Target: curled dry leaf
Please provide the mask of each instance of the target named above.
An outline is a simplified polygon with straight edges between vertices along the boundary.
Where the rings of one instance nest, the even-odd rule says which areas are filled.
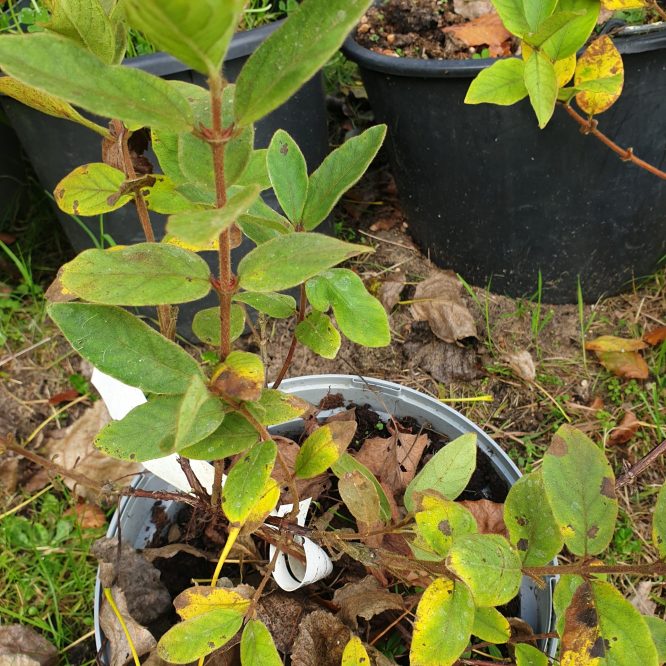
[[[119,621],[107,600],[103,598],[99,616],[101,628],[109,644],[110,656],[110,666],[124,666],[128,663],[131,663],[132,655],[125,633]],[[115,585],[111,590],[111,594],[120,614],[123,619],[136,651],[139,656],[145,655],[156,647],[156,640],[147,628],[138,623],[131,615],[128,610],[126,598],[122,590]]]
[[[652,346],[655,346],[665,341],[666,341],[666,326],[663,326],[652,329],[644,334],[643,339],[646,343]]]
[[[508,364],[517,377],[529,383],[534,381],[536,377],[536,369],[534,361],[530,353],[526,349],[518,352],[508,353],[504,356]]]
[[[432,276],[417,285],[411,307],[411,313],[415,320],[424,320],[428,322],[432,331],[437,337],[446,342],[461,342],[477,338],[476,326],[473,318],[462,298],[462,285],[453,271],[436,271]]]
[[[207,560],[215,562],[219,559],[219,554],[207,553],[196,548],[188,544],[180,543],[172,543],[158,548],[147,548],[141,552],[142,556],[152,564],[157,558],[169,559],[180,553],[184,553]]]
[[[504,504],[491,501],[486,499],[480,500],[466,500],[458,502],[463,506],[469,510],[473,515],[477,523],[479,533],[484,534],[498,534],[503,536],[508,539],[509,535],[504,520]]]
[[[368,576],[358,582],[347,584],[334,592],[333,602],[339,606],[337,617],[354,631],[358,629],[357,617],[360,617],[368,621],[377,615],[388,610],[403,610],[404,606],[401,595],[390,592],[380,587],[378,581],[372,576]]]
[[[640,426],[640,423],[633,412],[627,411],[625,413],[621,423],[612,430],[608,439],[608,444],[613,446],[625,444],[631,440]]]
[[[55,646],[30,627],[18,624],[0,625],[0,664],[8,666],[55,666],[58,658],[58,652]]]
[[[74,515],[77,523],[81,529],[98,529],[107,524],[106,515],[102,509],[96,505],[84,502],[77,504],[66,511],[64,515]]]

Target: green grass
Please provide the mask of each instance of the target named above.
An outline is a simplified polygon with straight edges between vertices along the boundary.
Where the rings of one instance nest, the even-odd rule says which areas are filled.
[[[79,651],[68,647],[78,639],[93,631],[93,592],[97,565],[88,553],[93,540],[103,535],[103,529],[81,531],[73,517],[63,515],[72,505],[73,500],[65,488],[59,485],[56,489],[41,495],[18,512],[2,515],[0,522],[0,620],[2,624],[19,623],[33,627],[56,646],[60,654],[58,664],[94,664],[94,658],[81,660]]]

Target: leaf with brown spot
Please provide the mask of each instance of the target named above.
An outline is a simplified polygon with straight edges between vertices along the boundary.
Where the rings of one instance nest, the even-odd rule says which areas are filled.
[[[504,521],[504,504],[491,501],[486,499],[473,501],[469,500],[460,501],[459,503],[470,511],[476,520],[479,533],[486,534],[499,534],[509,539],[509,534]]]
[[[585,350],[599,352],[619,352],[623,353],[641,350],[648,346],[643,340],[637,339],[627,339],[614,336],[602,336],[585,343]]]
[[[381,588],[377,580],[372,576],[368,576],[361,581],[347,584],[334,592],[333,603],[339,606],[337,617],[354,630],[358,629],[357,617],[360,617],[368,621],[377,615],[388,610],[402,610],[404,606],[402,598],[399,594],[393,593]]]
[[[645,342],[652,346],[655,346],[665,341],[666,339],[666,326],[663,326],[652,329],[644,334],[643,339]]]
[[[215,380],[213,384],[213,391],[222,395],[241,401],[258,401],[261,397],[265,381],[265,368],[259,356],[248,352],[240,351],[232,351],[215,373]]]
[[[607,370],[620,377],[628,379],[635,379],[644,380],[649,377],[649,369],[644,359],[636,352],[602,352],[597,354],[600,362]]]
[[[625,444],[631,440],[640,426],[640,423],[633,412],[629,411],[626,411],[621,423],[612,430],[608,439],[607,444],[613,446]]]
[[[446,33],[453,35],[468,46],[479,46],[486,45],[489,47],[499,47],[507,40],[511,37],[511,33],[507,30],[498,14],[493,12],[478,17],[467,22],[447,27],[442,30]]]
[[[603,656],[603,640],[600,635],[597,612],[594,603],[591,587],[588,582],[583,582],[574,593],[572,600],[565,612],[564,630],[561,639],[561,666],[597,666]]]
[[[575,70],[574,79],[575,86],[579,91],[576,96],[576,102],[583,111],[589,115],[595,115],[603,112],[612,106],[619,97],[623,87],[624,79],[624,71],[622,58],[609,35],[603,35],[593,41],[578,59]]]

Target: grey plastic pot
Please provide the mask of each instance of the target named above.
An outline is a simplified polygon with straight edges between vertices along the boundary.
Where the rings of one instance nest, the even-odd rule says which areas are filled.
[[[417,391],[391,382],[348,375],[314,375],[285,380],[280,387],[284,392],[294,394],[313,404],[317,404],[328,394],[342,394],[346,403],[368,405],[383,418],[388,418],[389,414],[399,418],[412,417],[418,422],[451,439],[470,432],[476,433],[478,447],[487,456],[498,476],[510,486],[520,478],[521,473],[504,451],[476,425],[458,412],[435,399]],[[141,550],[153,539],[156,527],[151,523],[152,500],[133,497],[124,499],[110,524],[106,536],[115,537],[120,523],[123,539]],[[551,632],[555,621],[552,605],[552,590],[555,580],[553,576],[547,585],[541,589],[530,579],[524,578],[520,592],[520,615],[538,633]],[[98,577],[95,589],[95,634],[97,649],[102,650],[103,638],[99,622],[99,611],[101,600],[101,585]],[[165,483],[150,473],[140,476],[136,486],[148,490],[165,490]],[[542,646],[550,656],[555,656],[557,640],[549,640]],[[179,506],[172,502],[163,504],[168,516],[174,517]],[[293,430],[294,421],[271,430]],[[104,653],[99,653],[103,663],[108,663]],[[330,413],[324,411],[322,418]]]

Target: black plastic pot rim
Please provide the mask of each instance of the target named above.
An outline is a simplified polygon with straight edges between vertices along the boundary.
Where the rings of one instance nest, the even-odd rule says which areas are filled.
[[[377,72],[396,76],[426,78],[472,78],[498,60],[493,58],[454,60],[421,59],[386,56],[370,50],[357,43],[353,32],[346,40],[342,48],[344,55],[364,68]],[[666,21],[650,25],[626,27],[613,37],[615,45],[622,54],[633,54],[666,48]]]
[[[246,31],[236,33],[232,39],[229,49],[225,57],[225,61],[230,61],[248,56],[272,33],[284,23],[285,19],[281,20]],[[124,60],[124,65],[140,69],[158,76],[168,76],[192,69],[174,57],[164,52],[158,52]]]

